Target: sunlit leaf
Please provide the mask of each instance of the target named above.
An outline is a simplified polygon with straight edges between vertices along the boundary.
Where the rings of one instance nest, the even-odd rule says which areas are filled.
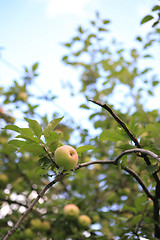
[[[106,140],[114,142],[116,142],[120,140],[123,141],[125,140],[125,137],[120,134],[115,131],[117,130],[111,129],[106,129],[100,134],[99,139],[102,141],[106,141]]]
[[[92,150],[96,147],[88,145],[83,145],[85,146],[81,146],[77,148],[76,147],[76,151],[79,153],[82,153],[88,151],[88,150]]]
[[[25,119],[29,124],[29,126],[37,137],[40,138],[42,134],[42,129],[39,123],[35,120],[30,119],[26,118]]]
[[[12,130],[19,133],[20,132],[20,128],[19,127],[15,125],[10,124],[8,125],[7,125],[3,128],[6,129]]]
[[[54,119],[49,123],[48,124],[44,130],[44,135],[46,139],[53,130],[59,123],[63,118],[63,117],[55,119]]]
[[[35,71],[38,67],[39,63],[35,63],[32,67],[32,70]]]

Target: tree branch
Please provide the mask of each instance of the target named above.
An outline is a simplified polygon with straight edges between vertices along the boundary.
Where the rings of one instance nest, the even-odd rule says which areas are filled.
[[[135,144],[138,148],[142,148],[141,147],[138,141],[131,132],[126,125],[116,114],[109,106],[105,104],[101,104],[100,102],[92,100],[88,100],[100,106],[108,111],[112,116],[122,127],[128,135],[130,138]]]
[[[85,167],[95,164],[110,164],[117,165],[119,160],[125,155],[128,154],[132,153],[139,152],[142,154],[145,154],[150,156],[157,160],[159,163],[160,161],[160,157],[154,153],[148,150],[142,149],[131,149],[127,150],[118,155],[114,160],[99,160],[83,163],[82,164],[78,164],[75,170]],[[153,196],[149,191],[148,189],[142,180],[136,172],[135,172],[131,169],[127,167],[123,168],[123,169],[135,178],[136,180],[141,186],[148,197],[154,201],[155,198]]]
[[[105,104],[101,104],[100,102],[92,100],[88,100],[100,106],[109,112],[113,117],[122,127],[128,135],[130,138],[135,144],[136,147],[137,145],[137,148],[142,148],[142,147],[138,141],[128,128],[126,125],[116,114],[109,106]],[[152,175],[154,178],[157,184],[156,189],[156,195],[159,199],[160,197],[160,181],[158,176],[156,172],[155,171]],[[147,156],[145,155],[147,154],[142,153],[142,156],[145,161],[147,165],[151,165],[151,163]]]
[[[44,188],[38,195],[32,203],[19,219],[12,229],[7,234],[3,240],[5,240],[9,239],[10,236],[14,234],[14,233],[19,227],[22,222],[27,215],[32,209],[38,201],[45,193],[49,188],[59,181],[61,181],[67,174],[68,176],[68,172],[62,172],[61,174],[57,176],[54,180],[44,187]],[[118,155],[114,160],[100,160],[92,161],[80,164],[76,166],[75,170],[95,164],[110,164],[117,165],[119,160],[125,155],[128,154],[137,152],[144,153],[152,157],[158,161],[160,162],[160,157],[154,153],[148,150],[142,149],[131,149],[127,150]],[[141,186],[148,197],[152,199],[154,202],[154,198],[147,188],[142,180],[132,169],[125,167],[124,170],[132,175],[137,181]]]
[[[142,148],[142,147],[136,138],[128,128],[126,125],[116,114],[109,106],[105,104],[101,104],[100,102],[92,100],[88,100],[100,106],[109,112],[112,116],[121,126],[125,131],[130,138],[135,144],[136,147],[138,148]],[[151,165],[151,164],[149,160],[146,156],[143,156],[144,160],[146,161],[147,165]]]
[[[13,235],[13,233],[17,230],[24,219],[27,215],[32,209],[38,201],[45,193],[49,188],[62,179],[67,175],[69,174],[67,173],[61,173],[61,174],[57,176],[54,180],[44,187],[44,188],[38,195],[28,208],[19,219],[12,229],[7,234],[4,238],[3,240],[8,240],[11,235]]]
[[[131,169],[127,167],[126,167],[122,169],[124,169],[124,170],[134,177],[141,186],[148,197],[148,198],[152,199],[153,202],[154,200],[154,198],[152,194],[151,194],[146,186],[142,180],[136,172],[135,172]]]

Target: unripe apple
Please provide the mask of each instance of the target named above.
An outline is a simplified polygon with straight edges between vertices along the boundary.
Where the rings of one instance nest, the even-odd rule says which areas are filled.
[[[64,145],[56,149],[55,154],[54,152],[55,162],[56,163],[58,167],[63,167],[64,170],[71,170],[75,168],[78,163],[78,154],[76,150],[72,147],[68,145]]]
[[[3,174],[0,174],[0,187],[4,188],[6,185],[8,181],[8,177],[5,173],[1,173]]]
[[[42,224],[43,224],[39,218],[35,218],[37,219],[32,219],[31,222],[31,228],[36,231],[41,230]]]
[[[26,239],[33,239],[34,235],[34,234],[30,228],[27,228],[24,232],[24,237],[26,237]]]
[[[86,229],[87,227],[88,229],[91,224],[91,218],[89,216],[85,215],[80,215],[78,219],[79,226],[85,229]]]
[[[74,204],[69,204],[65,206],[63,210],[65,217],[67,217],[69,219],[74,219],[78,218],[79,214],[79,208]]]
[[[50,223],[48,221],[44,221],[43,220],[41,229],[44,231],[48,231],[50,228]]]

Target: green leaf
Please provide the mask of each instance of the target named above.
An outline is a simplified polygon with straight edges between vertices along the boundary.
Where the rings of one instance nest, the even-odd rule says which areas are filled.
[[[34,137],[33,131],[29,128],[21,128],[20,127],[19,132],[23,137],[23,135],[29,137],[27,138],[33,139]]]
[[[136,214],[137,213],[137,209],[134,207],[132,207],[124,205],[125,206],[121,209],[123,210],[130,211]]]
[[[68,56],[66,54],[62,59],[62,61],[66,61],[68,58]]]
[[[38,67],[39,63],[35,63],[32,67],[32,71],[35,71]]]
[[[155,85],[159,84],[159,81],[153,81],[152,84],[152,86],[157,86]]]
[[[141,42],[142,40],[143,39],[139,36],[135,39]]]
[[[47,138],[53,130],[59,123],[63,118],[63,117],[59,118],[53,120],[49,123],[48,124],[44,130],[44,137]]]
[[[143,24],[153,19],[153,16],[149,15],[146,16],[142,19],[141,24]]]
[[[158,23],[159,25],[159,20],[157,21],[155,21],[152,26],[153,27],[155,27]]]
[[[114,142],[116,142],[120,140],[122,141],[126,140],[124,136],[123,136],[117,132],[116,131],[116,130],[111,129],[107,129],[105,130],[101,133],[99,137],[100,141],[104,141],[106,140]]]
[[[141,73],[142,74],[144,74],[152,70],[152,68],[148,68],[144,69]]]
[[[66,48],[67,47],[71,47],[71,43],[65,43]]]
[[[101,32],[102,31],[106,31],[104,32],[109,31],[107,29],[100,27],[97,29]]]
[[[160,6],[159,5],[155,5],[152,9],[152,11],[160,10]]]
[[[46,139],[47,143],[47,145],[52,153],[53,152],[57,149],[58,145],[59,147],[59,142],[63,134],[61,133],[63,132],[57,132],[53,131],[53,133],[52,131]]]
[[[131,219],[133,225],[135,225],[139,223],[143,217],[143,215],[141,214],[139,214],[135,216]]]
[[[40,138],[42,134],[42,129],[40,125],[36,120],[28,119],[29,118],[24,118],[29,124],[29,126],[37,137]]]
[[[14,146],[19,148],[24,146],[25,142],[20,140],[14,139],[12,140],[11,140],[7,143],[14,145]]]
[[[20,128],[19,127],[15,125],[9,124],[10,125],[6,125],[4,128],[4,129],[8,129],[19,133],[20,132]]]
[[[80,25],[77,30],[78,30],[81,34],[85,32]]]
[[[14,153],[16,150],[17,152],[17,147],[15,147],[15,146],[11,144],[9,144],[5,145],[2,149],[1,151],[0,149],[0,153],[1,152],[7,155]]]
[[[110,20],[103,20],[103,24],[109,24],[110,22]]]
[[[146,167],[146,171],[147,170],[149,174],[153,174],[158,168],[158,163],[154,164],[156,165],[149,165]]]
[[[89,107],[87,105],[83,104],[82,105],[81,103],[80,108],[89,109]]]
[[[85,146],[81,146],[77,148],[76,147],[76,151],[81,154],[81,153],[86,152],[86,151],[95,149],[95,147],[93,146],[87,145],[83,145]]]
[[[153,57],[151,56],[153,55],[148,54],[147,54],[142,57],[147,58]]]
[[[29,152],[36,156],[38,155],[39,156],[46,155],[46,153],[42,146],[38,144],[31,142],[24,142],[23,146],[20,147],[19,152]]]
[[[140,195],[138,196],[137,196],[135,200],[135,204],[137,211],[138,212],[139,212],[143,211],[147,202],[146,200],[147,200],[146,196],[144,195]]]

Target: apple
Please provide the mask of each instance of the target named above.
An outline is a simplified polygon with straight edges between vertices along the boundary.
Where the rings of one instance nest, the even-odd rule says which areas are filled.
[[[24,232],[24,237],[26,237],[26,239],[33,239],[34,235],[34,234],[30,228],[27,228]]]
[[[80,215],[78,219],[78,223],[80,227],[85,228],[83,229],[89,228],[90,224],[91,226],[91,222],[92,222],[90,217],[86,215]]]
[[[24,91],[20,92],[18,94],[18,99],[24,102],[27,102],[28,96],[26,92]]]
[[[65,206],[63,210],[64,214],[64,216],[68,218],[69,219],[74,219],[78,218],[79,214],[79,208],[74,204],[69,204]]]
[[[44,221],[43,220],[41,229],[44,231],[48,231],[50,228],[50,223],[48,221]]]
[[[95,223],[99,222],[100,220],[100,218],[98,214],[94,214],[92,217],[92,222]]]
[[[31,222],[31,228],[36,231],[43,229],[42,228],[42,224],[43,224],[39,218],[35,218],[37,219],[32,219]]]
[[[1,173],[3,174],[0,174],[0,187],[4,188],[6,185],[8,181],[8,177],[5,173]]]
[[[78,163],[78,154],[76,150],[72,147],[68,145],[64,145],[62,146],[57,148],[54,154],[55,162],[56,163],[58,167],[63,167],[64,170],[71,170],[75,168]]]

